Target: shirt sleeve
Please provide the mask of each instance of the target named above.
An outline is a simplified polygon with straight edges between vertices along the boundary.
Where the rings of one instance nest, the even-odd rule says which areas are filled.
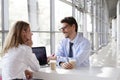
[[[76,63],[78,63],[75,65],[80,66],[89,66],[89,57],[91,49],[91,48],[90,44],[88,40],[84,40],[79,47],[79,50],[77,52],[75,57],[74,58],[76,59]]]
[[[26,59],[26,65],[27,63],[29,67],[34,71],[39,71],[40,67],[39,63],[34,53],[32,53],[32,50],[29,46],[27,50],[26,48],[26,57],[25,55]]]
[[[57,64],[59,67],[59,63],[62,62],[67,62],[67,59],[68,55],[67,57],[65,46],[67,44],[64,44],[64,41],[61,41],[58,46],[57,53],[56,51],[57,60]]]

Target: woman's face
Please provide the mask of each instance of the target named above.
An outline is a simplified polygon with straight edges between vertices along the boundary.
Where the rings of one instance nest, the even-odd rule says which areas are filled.
[[[32,35],[33,35],[30,29],[30,28],[29,26],[25,32],[23,29],[22,34],[22,38],[24,42],[26,42],[30,40],[32,40]]]
[[[33,39],[32,38],[33,33],[31,32],[30,27],[29,27],[26,32],[26,38],[29,40]]]

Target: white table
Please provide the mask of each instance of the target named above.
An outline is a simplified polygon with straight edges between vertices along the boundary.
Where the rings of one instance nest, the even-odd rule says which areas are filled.
[[[0,59],[0,77],[2,74],[2,70],[1,67],[2,69],[1,62],[1,57]]]
[[[120,68],[104,67],[97,67],[83,68],[84,67],[77,69],[67,70],[59,68],[55,69],[57,70],[55,71],[50,70],[50,67],[45,67],[47,68],[41,68],[39,72],[35,72],[34,75],[34,77],[38,79],[51,80],[120,80]]]

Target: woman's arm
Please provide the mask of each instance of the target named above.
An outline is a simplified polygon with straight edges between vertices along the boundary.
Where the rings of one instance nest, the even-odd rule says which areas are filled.
[[[24,72],[26,77],[27,80],[28,78],[28,80],[32,78],[33,76],[33,72],[29,70],[25,70]]]

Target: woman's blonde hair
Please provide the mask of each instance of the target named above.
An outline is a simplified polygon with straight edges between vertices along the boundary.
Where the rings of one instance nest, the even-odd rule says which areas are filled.
[[[2,55],[3,54],[7,53],[8,49],[15,47],[18,47],[19,44],[24,44],[24,40],[23,42],[21,34],[22,30],[26,31],[28,28],[29,27],[29,23],[22,21],[17,21],[14,25],[9,31],[4,43],[2,51]]]

